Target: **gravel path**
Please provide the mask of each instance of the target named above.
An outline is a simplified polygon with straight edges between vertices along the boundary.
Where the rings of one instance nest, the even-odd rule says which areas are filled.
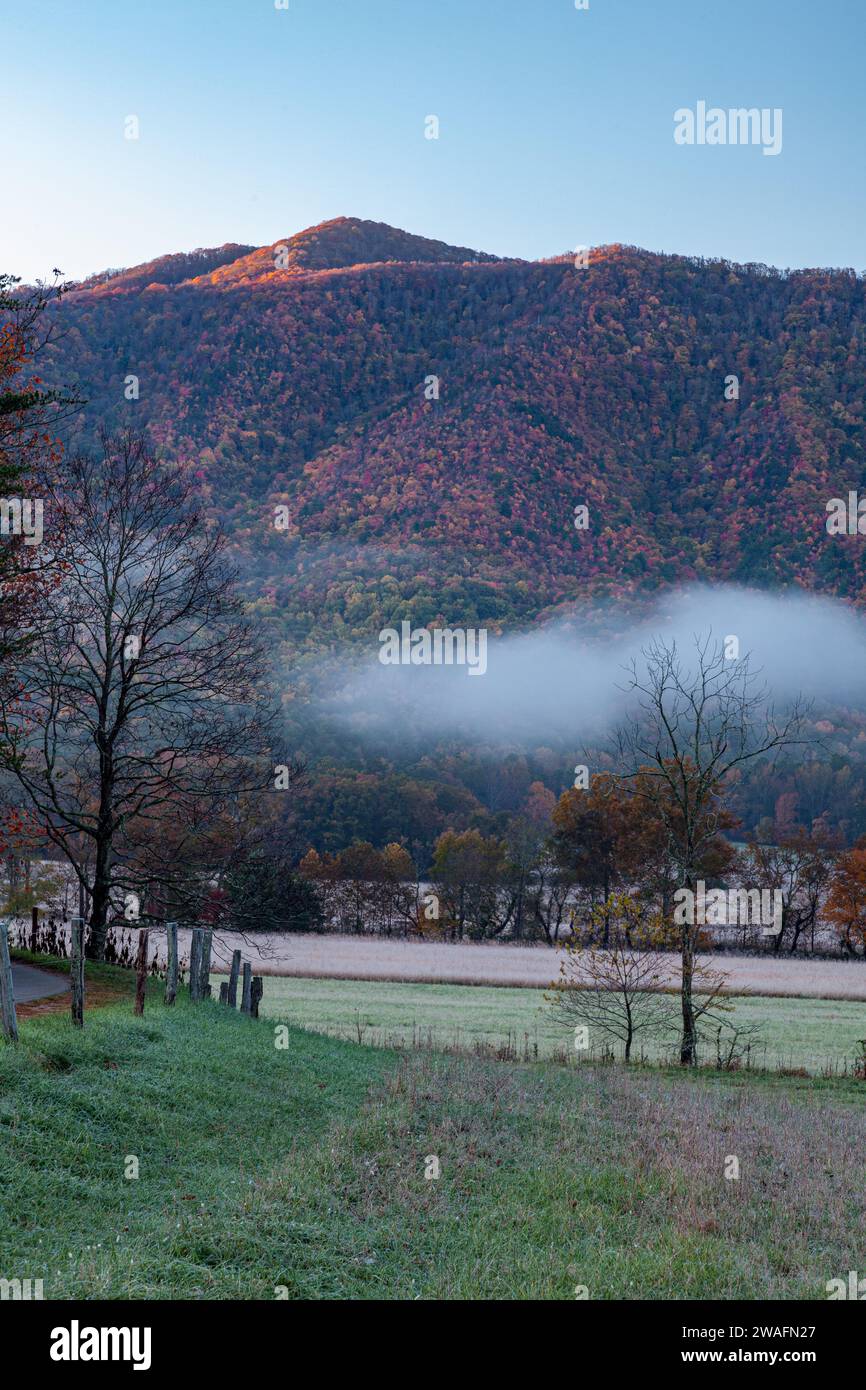
[[[66,992],[69,988],[68,980],[61,976],[43,971],[32,966],[12,961],[13,992],[16,1005]]]

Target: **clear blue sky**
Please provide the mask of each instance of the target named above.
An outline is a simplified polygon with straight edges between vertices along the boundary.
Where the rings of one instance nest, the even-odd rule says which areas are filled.
[[[794,266],[849,265],[864,270],[866,214],[866,0],[590,0],[589,12],[577,12],[573,0],[289,0],[288,11],[277,11],[272,0],[0,0],[1,269],[32,279],[59,265],[69,277],[140,262],[166,252],[233,241],[267,244],[342,213],[386,221],[411,231],[502,254],[536,258],[588,244],[622,241],[654,249]],[[722,107],[783,108],[783,149],[775,159],[752,147],[679,147],[673,140],[673,112],[701,101]],[[123,139],[123,120],[132,113],[141,119],[139,142]],[[441,120],[439,141],[424,139],[424,118],[434,113]]]

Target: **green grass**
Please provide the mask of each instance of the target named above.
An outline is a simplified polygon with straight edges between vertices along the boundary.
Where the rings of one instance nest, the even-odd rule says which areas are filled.
[[[362,1053],[313,1034],[295,1033],[290,1052],[275,1050],[273,1029],[213,1004],[193,1008],[183,993],[173,1010],[163,1007],[160,986],[152,986],[144,1018],[134,1018],[130,1002],[89,1011],[84,1032],[74,1030],[65,1014],[22,1021],[19,1048],[0,1047],[0,1277],[44,1277],[46,1297],[268,1296],[270,1287],[251,1287],[248,1260],[233,1249],[235,1234],[246,1247],[256,1238],[245,1218],[257,1182],[279,1164],[290,1168],[297,1153],[314,1144],[334,1122],[356,1115],[367,1089],[391,1065],[386,1057]],[[130,977],[110,967],[87,968],[90,979]],[[130,1154],[139,1157],[139,1179],[127,1180],[123,1169]]]
[[[248,1019],[212,1003],[165,1009],[154,986],[143,1019],[133,1018],[130,999],[90,1012],[82,1034],[61,1014],[24,1021],[19,1048],[0,1047],[0,1278],[44,1278],[46,1298],[274,1298],[279,1288],[294,1298],[570,1298],[584,1285],[592,1298],[823,1298],[825,1281],[862,1265],[866,1192],[861,1171],[866,1122],[863,1082],[588,1065],[575,1068],[368,1048],[291,1028],[287,1050],[276,1049],[273,1021]],[[124,1164],[132,1153],[140,1159],[139,1179],[124,1178]],[[723,1177],[727,1155],[740,1159],[740,1180]],[[439,1159],[440,1177],[425,1179],[427,1157]]]
[[[569,1051],[569,1031],[553,1019],[541,989],[278,977],[265,977],[262,1011],[269,1016],[332,1035],[379,1045],[399,1045],[419,1039],[439,1047],[463,1046],[470,1051],[477,1043],[495,1047],[511,1042],[519,1056],[544,1057]],[[736,1024],[760,1025],[760,1035],[753,1041],[752,1058],[755,1066],[802,1068],[814,1073],[842,1068],[859,1055],[858,1039],[866,1038],[866,1002],[744,995],[729,1001],[734,1007],[726,1017]],[[665,1056],[662,1047],[649,1045],[646,1051],[656,1061]]]

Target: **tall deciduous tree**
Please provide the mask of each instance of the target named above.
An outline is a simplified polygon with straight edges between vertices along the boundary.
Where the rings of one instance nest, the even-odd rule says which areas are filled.
[[[616,888],[626,884],[637,868],[634,846],[640,827],[638,809],[624,787],[608,773],[594,775],[587,790],[571,789],[563,793],[553,812],[552,850],[557,864],[568,871],[574,883],[588,892],[591,913],[598,904],[608,902]],[[608,929],[607,918],[602,916],[602,929],[606,940]]]
[[[844,948],[854,954],[866,954],[866,836],[860,838],[854,846],[840,855],[835,866],[825,907],[825,916],[835,929]]]
[[[112,891],[125,885],[125,864],[135,860],[132,829],[159,822],[168,806],[179,819],[192,814],[196,803],[251,783],[264,784],[265,768],[254,764],[267,750],[272,716],[265,707],[267,661],[261,640],[247,621],[233,589],[221,531],[204,523],[190,478],[180,466],[159,461],[140,436],[103,437],[98,455],[77,455],[64,462],[49,497],[67,532],[68,552],[63,582],[46,596],[44,617],[32,631],[14,690],[0,692],[0,764],[15,776],[44,824],[49,838],[71,862],[90,899],[91,955],[103,955]]]
[[[433,861],[432,878],[434,889],[440,901],[443,926],[450,930],[454,939],[463,939],[467,936],[476,939],[499,935],[511,920],[513,903],[504,902],[501,888],[507,874],[506,850],[503,842],[495,837],[484,837],[475,829],[462,832],[446,831],[437,840]]]
[[[751,670],[748,657],[729,659],[722,645],[709,636],[695,639],[693,659],[683,662],[676,645],[654,640],[630,666],[627,690],[635,707],[615,737],[614,754],[625,776],[635,780],[640,797],[665,828],[679,886],[696,895],[702,860],[718,831],[724,785],[732,772],[753,758],[770,755],[798,740],[803,711],[798,701],[779,717],[770,703],[768,691]],[[697,1061],[697,1016],[694,999],[695,954],[700,929],[695,922],[681,924],[681,1063],[689,1066]]]

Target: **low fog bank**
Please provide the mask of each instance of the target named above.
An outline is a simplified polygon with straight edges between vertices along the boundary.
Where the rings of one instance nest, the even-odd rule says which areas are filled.
[[[695,636],[738,637],[740,657],[751,655],[750,665],[779,707],[800,694],[819,705],[864,705],[866,701],[866,620],[837,600],[801,594],[779,595],[732,586],[696,586],[664,594],[646,618],[604,640],[582,633],[579,621],[564,619],[533,631],[497,638],[488,633],[485,672],[471,675],[467,666],[383,665],[379,660],[380,643],[372,637],[369,660],[353,667],[344,687],[318,699],[318,713],[378,742],[465,736],[479,743],[509,743],[530,748],[550,739],[593,740],[617,722],[626,708],[627,665],[633,659],[642,667],[641,649],[654,639],[677,642],[685,666],[693,656]]]

